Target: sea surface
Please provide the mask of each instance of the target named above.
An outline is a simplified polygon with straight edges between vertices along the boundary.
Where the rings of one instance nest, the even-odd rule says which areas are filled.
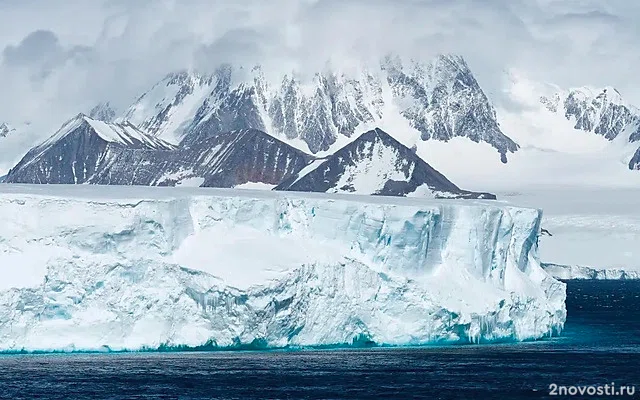
[[[607,385],[616,390],[623,386],[636,385],[635,396],[613,396],[613,398],[640,398],[640,281],[569,281],[568,286],[568,319],[561,337],[530,343],[425,347],[393,349],[385,348],[302,351],[234,352],[195,352],[41,355],[0,355],[0,399],[272,399],[413,399],[526,399],[567,397],[550,395],[550,385],[564,386],[565,390],[582,385]],[[570,398],[612,398],[604,396],[578,396]]]

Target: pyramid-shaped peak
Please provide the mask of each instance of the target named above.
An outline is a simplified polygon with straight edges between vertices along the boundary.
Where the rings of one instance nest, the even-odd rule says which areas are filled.
[[[126,122],[122,123],[109,123],[92,118],[83,113],[80,113],[75,116],[64,123],[58,131],[36,148],[42,149],[50,147],[72,135],[93,136],[105,142],[136,148],[150,148],[164,150],[171,150],[176,147],[156,137],[146,134],[131,124]]]
[[[329,157],[316,161],[311,171],[306,171],[291,182],[285,182],[276,188],[276,190],[310,191],[315,192],[340,193],[348,192],[360,194],[389,195],[394,196],[427,196],[434,197],[483,198],[490,199],[496,196],[486,193],[475,193],[462,190],[433,168],[407,147],[378,127],[364,133]]]

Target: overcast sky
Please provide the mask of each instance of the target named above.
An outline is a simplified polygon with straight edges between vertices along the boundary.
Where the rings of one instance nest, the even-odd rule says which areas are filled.
[[[537,81],[553,83],[565,87],[588,85],[617,87],[626,99],[640,106],[637,72],[640,56],[640,2],[628,0],[368,0],[245,0],[0,0],[0,121],[52,119],[60,122],[102,100],[111,100],[122,107],[169,71],[182,68],[211,69],[223,61],[251,65],[260,62],[269,70],[318,68],[329,58],[344,60],[372,59],[389,52],[421,59],[443,52],[463,54],[482,86],[495,102],[499,102],[506,70],[514,69]]]

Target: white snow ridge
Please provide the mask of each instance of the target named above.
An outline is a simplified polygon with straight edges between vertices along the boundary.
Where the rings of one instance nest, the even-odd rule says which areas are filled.
[[[478,201],[434,200],[221,189],[7,185],[0,189],[0,268],[3,278],[0,284],[0,351],[130,349],[209,345],[228,347],[260,343],[268,347],[289,347],[350,344],[363,338],[379,344],[406,345],[536,339],[561,330],[565,320],[565,285],[551,277],[540,267],[536,252],[541,211]]]

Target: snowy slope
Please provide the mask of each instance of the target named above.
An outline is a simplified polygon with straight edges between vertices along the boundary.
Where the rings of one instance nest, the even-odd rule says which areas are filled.
[[[379,129],[375,129],[360,136],[354,141],[325,159],[314,162],[311,170],[303,170],[292,180],[283,182],[275,190],[285,190],[336,193],[349,193],[397,196],[408,196],[462,198],[495,198],[495,196],[485,193],[473,193],[462,190],[420,158],[412,151],[394,139],[387,133]]]
[[[512,71],[505,78],[504,100],[497,110],[498,121],[503,132],[520,144],[520,149],[509,157],[509,163],[504,165],[496,161],[492,149],[482,144],[471,144],[455,138],[447,143],[429,142],[427,148],[418,148],[418,155],[458,185],[467,189],[495,191],[514,190],[522,191],[531,186],[539,185],[599,187],[605,190],[618,187],[640,187],[640,174],[629,168],[630,161],[638,149],[640,142],[632,141],[635,123],[621,124],[629,116],[625,110],[635,110],[618,97],[607,97],[607,111],[620,110],[619,118],[613,118],[614,113],[604,113],[601,119],[592,119],[601,122],[597,132],[609,132],[604,134],[576,128],[576,117],[565,115],[564,105],[569,93],[553,85],[542,84]],[[550,99],[559,93],[567,93],[565,97],[558,95],[556,113],[544,98]],[[593,90],[594,99],[602,92]],[[587,101],[587,112],[592,103]],[[608,131],[604,130],[605,125],[612,128]],[[625,108],[618,108],[622,101]]]
[[[117,122],[128,121],[145,131],[177,145],[181,139],[184,128],[192,122],[196,112],[205,100],[217,82],[214,76],[204,76],[199,74],[184,71],[176,73],[171,73],[145,93],[140,96]]]
[[[623,100],[622,96],[615,88],[609,87],[598,89],[587,87],[582,87],[554,93],[551,97],[542,96],[540,100],[550,112],[559,113],[572,122],[575,129],[593,133],[603,136],[609,140],[613,140],[619,135],[625,135],[629,141],[640,141],[640,111]]]
[[[387,58],[383,64],[383,69],[388,73],[388,81],[394,94],[398,98],[397,103],[407,105],[402,108],[401,114],[409,121],[411,126],[420,132],[422,140],[433,139],[446,142],[455,137],[465,137],[477,143],[487,143],[499,151],[503,163],[507,163],[507,154],[515,152],[518,148],[517,144],[503,133],[497,121],[495,110],[477,82],[468,66],[462,57],[449,55],[436,58],[432,64],[424,65],[413,62],[405,66],[399,58]]]
[[[340,344],[363,338],[379,343],[402,345],[443,341],[456,342],[538,338],[562,328],[565,317],[565,287],[541,270],[535,251],[540,219],[539,210],[495,206],[496,202],[436,201],[350,195],[346,196],[200,189],[70,186],[36,186],[4,185],[0,187],[0,208],[2,212],[0,266],[3,272],[0,294],[0,350],[48,350],[117,349],[212,343],[221,347],[257,343],[271,347]]]
[[[517,145],[502,133],[496,121],[495,111],[463,59],[457,56],[439,56],[432,63],[424,64],[387,57],[377,65],[363,65],[345,72],[338,67],[328,67],[314,75],[312,79],[302,79],[296,72],[283,71],[278,79],[267,79],[259,67],[252,68],[241,80],[233,77],[238,67],[224,66],[208,77],[194,73],[172,74],[141,96],[123,117],[141,128],[173,142],[183,137],[187,140],[195,140],[222,132],[253,128],[264,131],[303,151],[319,156],[330,154],[348,143],[360,134],[378,126],[394,134],[397,140],[409,147],[431,140],[446,141],[457,136],[475,142],[486,143],[499,153],[498,159],[506,160],[506,154],[517,151]]]
[[[560,114],[570,121],[574,129],[602,136],[609,141],[616,141],[622,145],[621,154],[624,160],[629,159],[628,166],[631,170],[640,169],[637,156],[633,155],[640,153],[640,110],[624,101],[621,95],[615,88],[609,87],[598,89],[584,87],[554,93],[554,95],[549,97],[542,96],[541,101],[550,112]]]
[[[149,148],[161,150],[169,150],[175,147],[154,136],[146,134],[131,124],[127,123],[119,124],[112,124],[90,118],[83,114],[78,114],[77,116],[68,121],[53,135],[37,147],[42,150],[54,145],[61,141],[73,135],[78,127],[87,128],[95,135],[105,142],[141,148]]]
[[[100,167],[101,163],[110,158],[117,158],[118,154],[124,150],[150,150],[163,151],[174,150],[173,146],[154,136],[145,134],[129,123],[119,124],[112,124],[92,119],[80,113],[74,118],[66,122],[55,134],[39,145],[30,150],[14,168],[8,173],[7,182],[14,183],[85,183]]]
[[[133,125],[127,123],[119,124],[111,124],[101,121],[85,117],[84,122],[88,123],[98,136],[107,142],[120,144],[125,146],[147,148],[161,150],[170,150],[175,147],[153,136],[146,134]]]

